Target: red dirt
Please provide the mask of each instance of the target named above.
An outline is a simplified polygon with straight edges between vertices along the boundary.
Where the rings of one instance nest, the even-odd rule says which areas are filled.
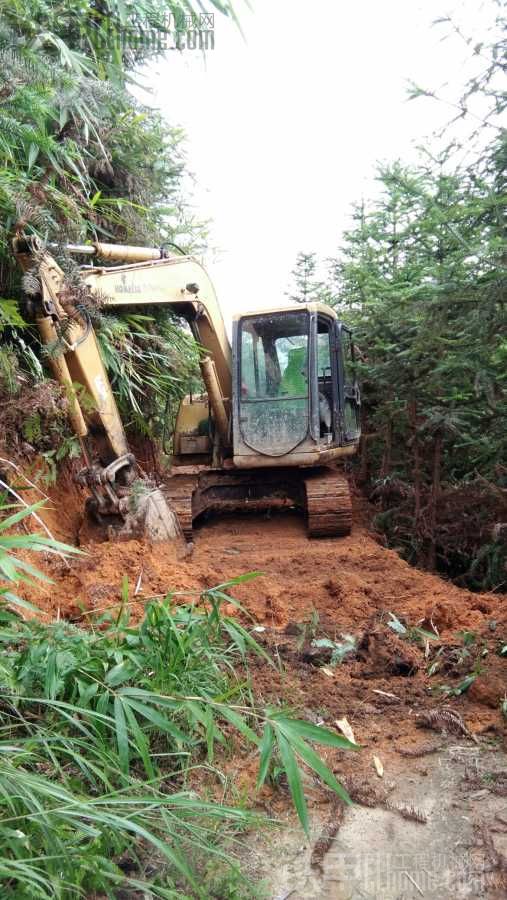
[[[263,703],[282,697],[327,723],[346,715],[354,726],[357,739],[391,753],[394,742],[427,743],[428,733],[415,730],[415,714],[421,709],[449,701],[462,715],[471,731],[500,735],[505,725],[499,708],[506,689],[506,660],[497,655],[499,640],[507,641],[507,607],[503,595],[471,593],[428,573],[410,567],[395,552],[378,545],[361,522],[347,539],[307,540],[303,519],[287,512],[271,516],[245,515],[216,519],[197,528],[193,553],[181,559],[170,544],[151,545],[137,541],[91,544],[84,548],[87,556],[67,567],[55,557],[44,560],[44,567],[56,583],[47,590],[31,589],[25,595],[48,614],[86,621],[86,615],[118,604],[122,577],[128,575],[133,618],[140,618],[146,599],[172,591],[197,592],[252,570],[264,573],[257,580],[236,586],[231,592],[266,630],[257,636],[286,664],[283,676],[256,660],[251,666],[258,696]],[[316,636],[337,639],[343,633],[353,633],[360,643],[357,656],[332,669],[312,659],[309,629],[301,647],[301,623],[309,623],[312,612],[318,616]],[[437,687],[444,684],[455,688],[471,670],[477,651],[472,648],[473,657],[457,664],[452,651],[463,646],[457,632],[475,631],[478,643],[489,648],[482,672],[468,693],[450,700]],[[400,638],[386,625],[389,610],[410,626],[423,623],[425,629],[437,628],[440,641],[429,645],[431,657],[442,646],[442,669],[430,678],[424,646]],[[76,489],[65,484],[65,493],[54,497],[59,510],[46,513],[47,522],[60,539],[71,539],[82,500]],[[365,520],[367,513],[359,501],[356,519]],[[394,694],[400,701],[377,694],[377,690]]]
[[[78,604],[90,609],[117,603],[122,576],[127,574],[132,584],[142,575],[142,590],[133,610],[139,614],[147,597],[173,590],[201,590],[253,569],[264,574],[255,582],[236,587],[234,592],[261,624],[282,628],[289,622],[302,622],[314,609],[318,612],[321,628],[337,632],[362,628],[369,619],[388,609],[412,624],[424,620],[424,628],[434,625],[443,639],[454,638],[458,630],[479,631],[495,620],[499,634],[507,619],[506,595],[473,593],[459,588],[437,576],[412,568],[393,551],[380,546],[367,531],[367,512],[362,504],[358,512],[361,520],[349,538],[307,540],[303,519],[295,514],[247,515],[216,519],[196,529],[193,553],[181,559],[170,544],[151,545],[135,540],[116,543],[91,543],[81,548],[88,554],[85,559],[71,563],[69,571],[58,562],[48,560],[47,564],[57,582],[48,598],[37,597],[38,603],[49,613],[60,607],[62,616]],[[82,515],[83,495],[70,480],[52,493],[55,506],[44,511],[44,518],[56,537],[73,543]]]

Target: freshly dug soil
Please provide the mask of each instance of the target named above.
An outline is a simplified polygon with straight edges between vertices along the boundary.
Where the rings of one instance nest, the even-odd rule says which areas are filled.
[[[507,659],[498,654],[499,647],[507,642],[507,607],[504,595],[471,593],[428,573],[412,568],[395,553],[379,545],[368,531],[368,510],[361,498],[356,498],[355,528],[349,538],[307,540],[304,519],[295,513],[237,515],[211,520],[197,527],[193,549],[184,557],[170,544],[149,545],[138,541],[91,543],[82,548],[87,555],[66,567],[57,557],[46,558],[42,565],[55,582],[49,589],[29,588],[25,594],[50,617],[59,615],[85,624],[90,614],[119,604],[122,576],[128,576],[133,619],[141,617],[147,599],[177,591],[183,603],[188,597],[247,572],[262,572],[257,579],[234,586],[231,591],[263,630],[255,634],[282,664],[281,672],[254,658],[251,670],[259,703],[277,702],[282,698],[305,716],[329,725],[346,715],[359,742],[386,756],[396,755],[395,744],[416,748],[439,736],[417,728],[417,713],[445,704],[458,711],[471,733],[501,740],[506,728],[500,707],[507,687]],[[74,539],[83,502],[79,491],[68,483],[54,493],[54,509],[44,513],[49,526],[59,539]],[[343,635],[353,635],[357,649],[334,666],[330,649],[315,647],[314,639],[342,642]],[[417,625],[435,634],[435,640],[397,635],[388,625],[391,612],[409,628]],[[477,665],[480,673],[468,691],[454,697],[446,689],[456,689]],[[474,632],[475,640],[463,654],[463,631]],[[436,659],[439,667],[432,676],[428,670]],[[232,604],[227,612],[238,615]]]

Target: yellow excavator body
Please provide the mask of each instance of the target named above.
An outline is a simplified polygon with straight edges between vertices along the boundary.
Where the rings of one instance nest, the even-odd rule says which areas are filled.
[[[123,534],[147,533],[154,540],[191,537],[193,521],[206,510],[298,506],[307,513],[310,536],[347,534],[352,524],[349,484],[335,465],[355,452],[359,441],[359,393],[353,372],[353,346],[350,333],[329,306],[310,303],[243,313],[234,317],[232,349],[214,289],[205,268],[193,257],[171,255],[160,249],[107,244],[69,245],[68,251],[103,260],[109,265],[82,266],[82,278],[106,308],[164,305],[186,320],[199,347],[201,374],[207,394],[183,399],[177,414],[173,438],[173,459],[170,475],[163,485],[155,485],[141,473],[129,446],[91,322],[85,313],[72,307],[72,291],[67,288],[64,273],[51,254],[34,239],[18,235],[12,248],[23,270],[38,276],[41,291],[35,302],[35,318],[43,345],[62,343],[62,322],[67,323],[61,353],[48,357],[55,378],[65,387],[69,400],[69,417],[82,445],[85,464],[77,479],[90,490],[89,511],[97,518],[107,522],[110,535],[118,524]],[[91,400],[83,409],[79,385]]]

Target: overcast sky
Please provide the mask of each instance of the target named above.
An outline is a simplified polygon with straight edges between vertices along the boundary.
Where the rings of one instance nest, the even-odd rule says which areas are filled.
[[[188,135],[188,163],[195,176],[194,202],[198,215],[212,220],[211,242],[217,250],[206,259],[225,314],[281,303],[298,250],[315,251],[322,257],[333,254],[349,221],[350,204],[375,193],[373,178],[376,160],[415,159],[414,145],[425,138],[450,113],[439,104],[427,99],[407,102],[407,82],[411,79],[425,87],[439,87],[447,81],[458,85],[464,82],[469,51],[459,39],[442,42],[444,30],[430,26],[432,21],[452,9],[473,31],[491,15],[491,3],[420,0],[311,0],[252,0],[252,12],[237,2],[244,38],[232,22],[215,14],[215,47],[204,60],[198,51],[171,52],[151,67],[148,80],[154,91],[150,103],[158,105],[170,123],[183,125]]]

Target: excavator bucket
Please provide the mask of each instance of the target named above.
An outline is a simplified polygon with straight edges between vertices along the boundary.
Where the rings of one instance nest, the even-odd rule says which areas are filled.
[[[84,525],[86,532],[91,525],[89,537],[93,539],[97,525],[103,536],[111,540],[147,539],[152,542],[169,541],[178,543],[185,547],[185,540],[176,512],[171,503],[156,484],[146,477],[139,477],[132,481],[135,460],[132,454],[127,454],[115,460],[107,467],[103,468],[98,465],[84,467],[76,476],[76,481],[91,491],[92,495],[86,502],[87,521]]]
[[[167,541],[174,541],[185,542],[176,514],[169,506],[161,490],[157,488],[137,498],[136,511],[128,513],[122,531],[132,532],[132,536],[146,538],[152,542]]]

